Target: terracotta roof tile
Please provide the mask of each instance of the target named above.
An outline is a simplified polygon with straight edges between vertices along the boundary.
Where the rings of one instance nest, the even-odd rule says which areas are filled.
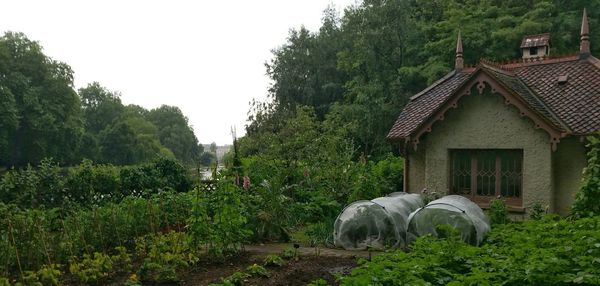
[[[600,130],[600,69],[594,64],[595,58],[580,60],[579,59],[568,61],[549,64],[531,65],[515,68],[514,72],[548,107],[552,112],[571,129],[574,134],[589,134]],[[567,76],[567,81],[561,84],[558,81],[559,76]]]
[[[390,139],[404,138],[409,136],[413,132],[451,96],[469,77],[472,71],[465,70],[457,73],[453,71],[442,79],[411,98],[411,101],[406,105],[387,136]]]
[[[589,134],[600,131],[600,60],[590,56],[586,60],[575,57],[556,58],[532,62],[513,63],[505,65],[492,66],[487,64],[479,64],[480,68],[484,70],[507,88],[511,89],[527,103],[531,109],[549,121],[558,129],[566,133],[581,134]],[[452,97],[457,89],[470,78],[473,73],[472,69],[457,73],[452,72],[420,93],[412,97],[399,116],[388,135],[388,139],[396,140],[409,137],[433,114],[447,101]],[[567,81],[559,84],[559,77],[566,77]]]
[[[548,33],[544,33],[546,34],[528,35],[526,36],[522,39],[521,48],[537,47],[550,45],[549,44],[550,40],[550,34]]]
[[[564,125],[565,125],[539,97],[534,93],[531,90],[518,76],[511,72],[491,68],[484,65],[483,68],[498,81],[508,88],[516,93],[536,112],[541,116],[552,123],[556,127],[562,131],[567,131]]]

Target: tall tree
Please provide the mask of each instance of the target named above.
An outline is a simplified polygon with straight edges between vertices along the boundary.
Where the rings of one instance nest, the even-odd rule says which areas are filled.
[[[193,128],[189,125],[187,117],[184,116],[182,112],[178,107],[163,105],[161,107],[151,110],[145,117],[157,127],[160,141],[164,146],[170,149],[178,160],[187,163],[197,163],[202,152],[202,151],[199,147],[198,140],[194,133]]]
[[[31,163],[35,164],[45,157],[55,157],[63,163],[73,163],[77,158],[76,152],[83,130],[83,124],[79,99],[73,88],[73,72],[68,65],[54,60],[43,54],[41,46],[36,42],[29,40],[24,34],[7,32],[0,39],[0,95],[2,99],[0,106],[2,113],[7,112],[1,116],[8,121],[1,123],[3,130],[0,134],[5,139],[0,139],[0,152],[10,153],[3,159],[3,164],[21,166]]]

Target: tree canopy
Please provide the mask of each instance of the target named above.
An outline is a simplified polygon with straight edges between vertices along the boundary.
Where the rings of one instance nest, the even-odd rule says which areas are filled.
[[[191,164],[198,161],[201,151],[192,128],[179,108],[165,105],[149,111],[138,105],[123,105],[120,93],[108,90],[97,82],[91,83],[75,92],[73,81],[73,72],[67,64],[56,61],[45,55],[39,43],[29,40],[24,34],[7,32],[0,39],[0,166],[25,166],[29,164],[37,165],[43,158],[51,157],[61,164],[68,165],[76,164],[85,158],[104,163],[123,164],[134,164],[148,161],[161,157],[174,157],[182,162]]]
[[[330,112],[338,113],[342,120],[356,127],[348,132],[357,149],[356,156],[364,155],[368,158],[378,158],[390,151],[391,145],[384,139],[397,116],[410,97],[452,70],[456,39],[459,29],[462,33],[465,63],[474,65],[482,58],[498,61],[520,58],[520,41],[525,35],[549,32],[552,40],[551,53],[555,55],[575,53],[579,47],[579,32],[583,8],[587,7],[591,30],[592,54],[599,54],[600,28],[595,29],[600,21],[600,1],[573,1],[551,0],[528,1],[472,0],[455,1],[451,0],[364,0],[359,4],[346,8],[342,17],[332,8],[325,9],[321,27],[316,31],[310,31],[303,27],[292,29],[286,42],[272,51],[274,58],[265,65],[272,82],[269,102],[253,102],[247,129],[247,137],[261,138],[283,131],[283,122],[301,106],[311,106],[320,121]],[[247,145],[240,149],[250,152],[242,155],[252,155],[264,149],[264,142],[248,139],[241,142]]]

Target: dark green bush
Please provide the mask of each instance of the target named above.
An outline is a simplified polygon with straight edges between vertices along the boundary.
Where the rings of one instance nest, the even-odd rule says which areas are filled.
[[[589,142],[587,146],[589,150],[587,154],[587,166],[584,170],[582,183],[572,208],[572,214],[577,217],[584,217],[600,215],[600,135],[590,136],[587,138]]]
[[[61,168],[50,159],[45,159],[35,168],[31,167],[10,170],[4,174],[0,180],[0,202],[17,205],[24,208],[43,207],[47,208],[60,207],[67,209],[80,206],[87,207],[97,206],[111,202],[118,202],[129,196],[148,198],[155,194],[165,191],[174,190],[178,192],[185,192],[191,190],[192,184],[185,168],[175,160],[169,159],[158,159],[144,165],[120,167],[111,165],[95,164],[89,160],[83,160],[81,164],[67,169]]]
[[[134,247],[134,238],[150,233],[172,230],[179,230],[183,228],[192,208],[192,200],[189,193],[160,192],[148,199],[128,197],[119,203],[108,203],[102,206],[89,209],[81,209],[68,211],[59,209],[20,209],[14,205],[7,205],[0,203],[0,276],[10,276],[18,273],[17,260],[18,254],[23,269],[38,269],[49,260],[54,263],[67,264],[70,257],[79,257],[84,253],[110,251],[119,246]]]
[[[468,245],[450,235],[449,238],[439,239],[428,236],[419,238],[411,247],[410,252],[397,252],[375,256],[371,262],[362,261],[360,266],[352,271],[351,276],[342,278],[341,285],[571,285],[575,284],[592,285],[600,284],[600,223],[600,217],[596,217],[571,221],[554,217],[546,217],[539,221],[534,220],[495,226],[484,244],[479,247]]]

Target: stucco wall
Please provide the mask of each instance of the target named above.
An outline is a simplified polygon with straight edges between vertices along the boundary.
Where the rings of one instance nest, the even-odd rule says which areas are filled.
[[[409,162],[408,177],[408,192],[413,193],[419,193],[425,186],[425,148],[417,148],[417,150],[412,150],[408,157]]]
[[[465,96],[458,102],[458,108],[447,112],[445,120],[439,121],[433,125],[432,132],[422,137],[419,146],[422,155],[419,162],[419,156],[411,156],[410,167],[418,171],[421,165],[425,165],[424,179],[420,185],[419,179],[409,178],[416,182],[409,182],[411,193],[424,188],[441,193],[447,193],[449,189],[448,183],[449,165],[449,149],[523,149],[523,207],[528,208],[536,202],[549,206],[552,212],[554,207],[552,171],[552,152],[548,134],[540,129],[535,129],[533,122],[526,117],[521,117],[516,107],[504,105],[504,99],[499,95],[492,95],[486,92],[481,96],[475,91]]]
[[[568,214],[576,193],[580,186],[583,168],[587,165],[585,151],[584,143],[580,142],[578,137],[562,138],[557,150],[553,155],[555,197],[555,211],[562,215]]]

